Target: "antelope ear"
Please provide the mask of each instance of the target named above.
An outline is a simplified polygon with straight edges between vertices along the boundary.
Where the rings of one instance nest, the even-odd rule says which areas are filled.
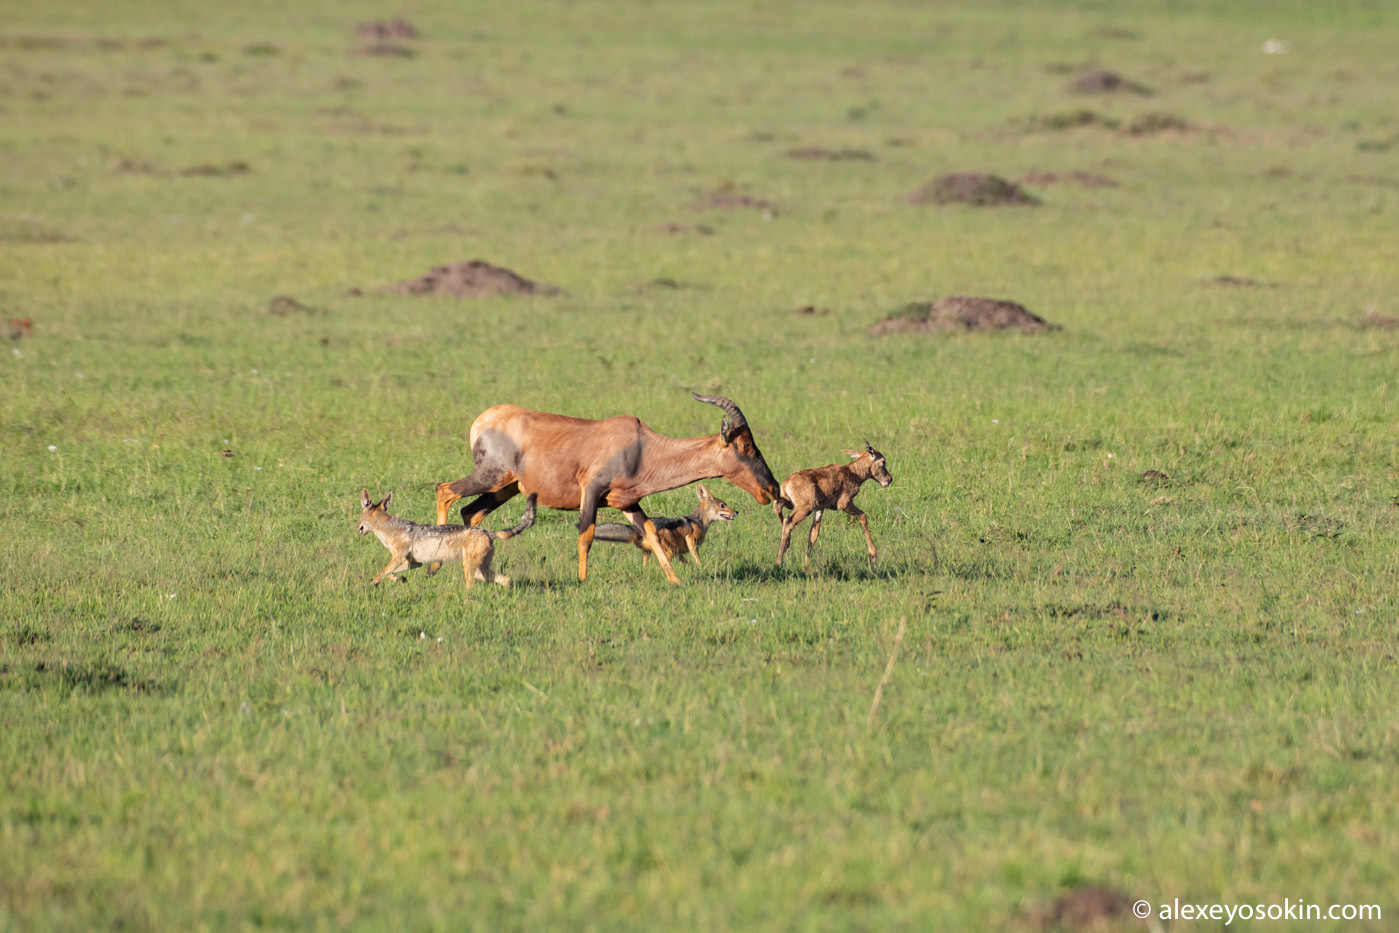
[[[363,509],[364,508],[368,508],[373,504],[366,488],[362,490],[361,499]]]
[[[842,449],[842,452],[848,455],[852,459],[858,459],[862,452],[860,451],[848,449]]]
[[[380,502],[378,507],[382,509],[386,509],[393,495],[392,490],[385,495],[384,499]]]

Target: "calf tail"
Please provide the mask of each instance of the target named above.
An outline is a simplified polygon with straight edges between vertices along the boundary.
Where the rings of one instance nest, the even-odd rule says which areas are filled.
[[[505,540],[520,534],[532,526],[536,516],[536,506],[537,494],[532,494],[527,499],[526,508],[519,522],[513,527],[499,531],[489,532],[494,540]]]

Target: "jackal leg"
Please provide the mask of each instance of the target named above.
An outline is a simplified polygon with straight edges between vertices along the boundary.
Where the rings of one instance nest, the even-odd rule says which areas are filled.
[[[664,572],[668,581],[673,585],[680,585],[680,580],[673,570],[669,557],[660,541],[654,524],[639,507],[624,510],[624,514],[634,527],[644,529],[646,544],[658,559],[658,563]]]
[[[811,510],[804,506],[797,506],[790,514],[783,519],[779,548],[776,563],[779,567],[789,546],[791,533],[794,528],[810,514]]]
[[[511,586],[511,578],[497,572],[493,568],[494,550],[486,554],[477,570],[477,579],[507,587]]]
[[[702,566],[693,535],[685,535],[685,542],[689,552],[694,558],[697,568]],[[683,560],[683,555],[680,556]]]
[[[812,522],[806,554],[803,562],[804,566],[808,565],[812,551],[819,535],[821,522],[823,515],[823,510],[817,510],[812,513]]]
[[[852,503],[848,503],[843,510],[858,520],[863,529],[867,543],[869,559],[872,567],[876,564],[877,551],[869,530],[866,514]]]
[[[412,563],[405,554],[393,553],[385,567],[371,581],[371,585],[377,585],[386,577],[394,582],[399,582],[399,578],[395,575],[399,571],[410,569]]]

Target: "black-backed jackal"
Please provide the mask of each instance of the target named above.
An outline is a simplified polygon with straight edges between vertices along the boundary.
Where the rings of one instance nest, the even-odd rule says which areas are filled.
[[[462,525],[421,525],[390,515],[386,508],[392,497],[391,491],[379,503],[373,503],[366,489],[362,491],[362,512],[358,527],[359,534],[373,533],[391,553],[390,560],[370,583],[376,585],[385,578],[398,582],[397,573],[428,563],[461,559],[467,588],[480,580],[508,586],[511,579],[491,569],[495,542],[516,536],[532,526],[536,511],[536,496],[530,496],[520,522],[512,528],[496,531]]]
[[[690,515],[680,518],[652,517],[661,547],[665,550],[667,559],[684,560],[686,550],[695,557],[696,565],[700,565],[698,549],[705,539],[709,525],[715,520],[732,521],[738,513],[699,484],[697,488],[699,504]],[[624,523],[603,523],[596,526],[595,540],[633,544],[643,552],[643,566],[648,562],[651,551],[646,544],[643,530]]]

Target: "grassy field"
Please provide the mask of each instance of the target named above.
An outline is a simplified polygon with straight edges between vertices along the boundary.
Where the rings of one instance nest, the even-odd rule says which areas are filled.
[[[0,3],[0,320],[30,319],[0,351],[0,928],[809,928],[1032,929],[1084,885],[1160,902],[1376,903],[1392,918],[1399,861],[1399,643],[1399,111],[1399,9],[1371,3],[767,3],[270,4]],[[775,474],[832,462],[866,438],[886,453],[895,484],[862,493],[882,562],[870,571],[858,527],[829,520],[811,567],[774,567],[778,523],[734,486],[710,484],[738,512],[673,588],[631,548],[595,546],[588,582],[576,582],[574,515],[552,512],[497,552],[515,587],[464,589],[458,572],[370,588],[386,552],[354,532],[360,488],[393,493],[396,513],[430,521],[434,485],[470,472],[467,426],[483,408],[506,401],[583,416],[633,413],[670,435],[715,432],[719,415],[687,390],[724,392],[740,403]],[[1015,299],[1062,328],[1047,334],[869,337],[867,327],[911,301],[963,294]],[[912,207],[902,197],[942,173],[1094,172],[1118,186],[1030,185],[1037,208]],[[382,286],[473,257],[564,288],[563,296],[459,301],[390,296]],[[396,14],[415,24],[404,55],[363,55],[355,23]],[[1154,94],[1071,95],[1064,86],[1086,65],[1117,71]],[[770,200],[775,210],[691,208],[714,191]],[[652,514],[687,513],[695,495],[685,488],[648,499]],[[796,160],[789,150],[861,149],[872,159]],[[871,726],[867,716],[902,620],[907,627]],[[1133,134],[1165,114],[1188,128]],[[310,310],[271,313],[284,294]],[[513,524],[519,499],[489,521]]]

